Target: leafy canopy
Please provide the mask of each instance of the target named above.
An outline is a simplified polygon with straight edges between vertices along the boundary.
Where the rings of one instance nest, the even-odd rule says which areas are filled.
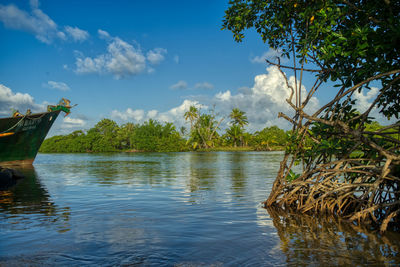
[[[400,69],[400,1],[376,1],[316,0],[312,1],[290,0],[231,0],[225,15],[222,28],[233,32],[235,40],[239,42],[244,38],[244,30],[253,28],[259,33],[263,41],[268,43],[271,48],[281,51],[284,57],[292,56],[292,52],[296,53],[300,62],[313,63],[319,67],[319,77],[324,81],[330,80],[339,82],[341,86],[350,87],[376,75]],[[388,117],[397,116],[400,110],[400,99],[399,95],[400,83],[397,75],[389,75],[378,78],[382,85],[381,91],[383,95],[379,100],[378,104],[381,108],[381,112]]]

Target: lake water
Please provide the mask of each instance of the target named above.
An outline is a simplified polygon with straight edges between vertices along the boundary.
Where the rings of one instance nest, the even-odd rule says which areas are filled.
[[[389,232],[383,236],[331,218],[320,218],[281,213],[262,208],[261,202],[267,198],[283,155],[281,152],[235,152],[189,153],[127,153],[105,154],[39,154],[32,168],[21,169],[27,177],[6,191],[0,191],[0,266],[88,266],[282,266],[293,265],[297,266],[400,265],[400,234]]]

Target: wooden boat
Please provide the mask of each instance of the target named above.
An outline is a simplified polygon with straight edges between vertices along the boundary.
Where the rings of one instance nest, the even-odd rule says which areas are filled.
[[[12,117],[4,118],[0,118],[0,165],[17,164],[32,164],[42,143],[51,127],[61,111],[65,112],[67,116],[70,112],[70,101],[63,98],[58,105],[48,105],[47,112],[32,114],[28,111],[25,115],[21,115],[17,110]]]

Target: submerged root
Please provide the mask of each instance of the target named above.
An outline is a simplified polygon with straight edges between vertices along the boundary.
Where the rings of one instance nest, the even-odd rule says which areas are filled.
[[[389,225],[393,228],[400,226],[400,203],[399,178],[390,174],[384,177],[373,172],[373,168],[360,169],[356,164],[342,164],[346,161],[343,160],[334,164],[328,169],[320,167],[318,172],[313,171],[305,172],[297,179],[290,182],[283,178],[279,179],[280,183],[275,183],[273,191],[280,193],[271,194],[269,198],[265,203],[265,206],[269,207],[273,206],[297,211],[303,213],[320,213],[336,215],[357,223],[363,222],[380,229],[383,233]],[[349,181],[346,177],[357,172],[357,179]],[[378,166],[375,166],[374,170],[379,170]],[[343,168],[334,168],[339,165]]]
[[[291,105],[295,112],[295,116],[291,118],[284,114],[278,114],[289,121],[293,126],[285,156],[281,163],[280,168],[269,197],[265,202],[265,206],[294,210],[301,213],[316,213],[331,214],[345,219],[357,224],[364,224],[372,226],[382,232],[389,228],[400,230],[400,122],[384,127],[377,126],[373,129],[369,114],[386,89],[384,87],[366,112],[360,114],[353,109],[352,93],[363,86],[363,82],[345,91],[341,90],[333,100],[311,116],[303,111],[305,104],[299,106]],[[400,75],[398,70],[393,81],[400,80]],[[301,166],[301,173],[296,174],[299,168]]]

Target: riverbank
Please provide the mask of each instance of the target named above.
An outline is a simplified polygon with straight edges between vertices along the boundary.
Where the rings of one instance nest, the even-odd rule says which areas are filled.
[[[220,147],[202,148],[194,150],[188,149],[184,150],[170,151],[151,151],[132,149],[120,150],[104,151],[100,152],[100,153],[109,152],[117,152],[132,153],[165,152],[249,152],[253,151],[255,152],[278,151],[284,151],[286,147],[282,146],[272,146],[268,149],[258,149],[254,147],[247,146],[241,147],[224,147],[218,146]],[[81,152],[61,151],[63,150],[59,151],[50,152],[46,151],[40,151],[38,152],[45,153],[99,153],[98,151],[92,151],[88,150],[83,152]]]
[[[271,149],[256,149],[255,147],[245,146],[243,147],[220,147],[204,148],[196,150],[194,151],[203,152],[220,152],[218,151],[227,152],[240,152],[261,151],[265,152],[266,151],[283,151],[286,149],[282,146],[273,146],[269,148]]]

